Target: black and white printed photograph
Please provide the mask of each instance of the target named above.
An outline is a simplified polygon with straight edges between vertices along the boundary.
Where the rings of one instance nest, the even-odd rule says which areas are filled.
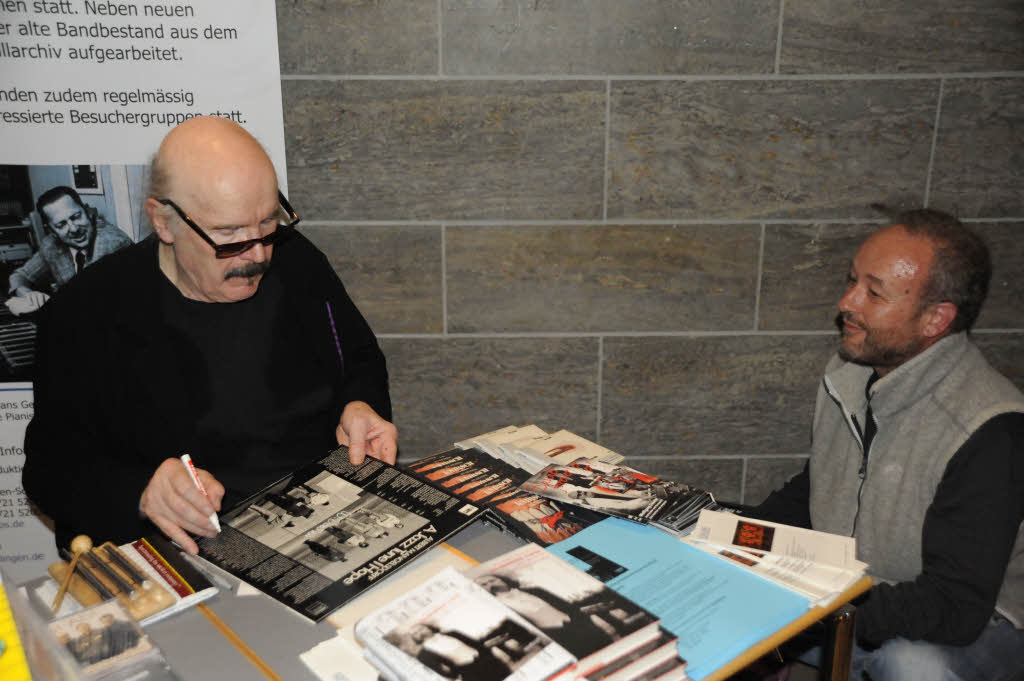
[[[372,457],[357,467],[350,464],[347,447],[339,447],[327,456],[262,489],[220,516],[223,531],[218,536],[198,540],[200,555],[316,622],[338,607],[477,518],[481,508],[454,498],[439,488],[430,488]]]
[[[62,165],[44,166],[0,165],[0,279],[4,288],[4,304],[0,309],[0,382],[30,380],[33,366],[37,314],[50,297],[82,270],[105,256],[143,238],[151,231],[144,216],[143,201],[149,168],[141,165]]]
[[[80,665],[87,674],[108,673],[127,664],[134,663],[140,655],[156,654],[156,650],[146,635],[138,625],[116,601],[108,601],[54,621],[49,624],[50,631]]]
[[[444,678],[462,681],[501,681],[518,670],[551,643],[547,637],[509,616],[507,612],[491,603],[465,594],[459,594],[450,603],[436,609],[429,618],[410,621],[385,634],[384,639]]]
[[[520,615],[578,658],[583,659],[619,639],[656,622],[656,618],[646,610],[607,587],[601,582],[538,548],[528,546],[517,550],[522,558],[484,563],[468,570],[466,574],[503,604]]]
[[[257,541],[311,568],[332,581],[338,580],[388,547],[409,536],[427,524],[427,520],[363,490],[326,470],[304,480],[289,479],[267,490],[239,514],[227,520],[229,525]]]

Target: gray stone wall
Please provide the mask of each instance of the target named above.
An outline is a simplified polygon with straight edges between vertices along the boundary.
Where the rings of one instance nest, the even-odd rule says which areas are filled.
[[[277,4],[290,193],[307,233],[329,256],[388,354],[402,459],[418,458],[464,437],[513,423],[570,429],[627,455],[638,468],[711,489],[724,499],[754,503],[804,465],[814,390],[836,339],[832,323],[848,260],[879,219],[870,202],[953,210],[990,239],[996,257],[993,290],[975,336],[994,363],[1024,387],[1024,305],[1024,7],[1019,0],[645,0],[279,0]]]

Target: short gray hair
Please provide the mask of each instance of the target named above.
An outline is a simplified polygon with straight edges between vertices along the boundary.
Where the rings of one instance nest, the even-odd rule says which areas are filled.
[[[988,293],[992,272],[990,251],[982,238],[950,213],[926,208],[893,212],[877,204],[874,207],[886,213],[892,225],[901,225],[909,234],[923,236],[933,243],[933,260],[922,296],[921,307],[941,302],[953,302],[958,313],[950,325],[950,333],[970,330],[977,319]]]

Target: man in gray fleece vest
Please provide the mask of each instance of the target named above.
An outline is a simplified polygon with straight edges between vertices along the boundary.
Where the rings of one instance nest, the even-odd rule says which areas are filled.
[[[838,354],[829,362],[816,399],[811,457],[806,468],[749,515],[857,537],[859,558],[867,562],[876,584],[858,605],[853,679],[866,671],[874,681],[1024,679],[1024,394],[990,366],[967,335],[982,306],[991,276],[990,256],[983,242],[954,218],[935,210],[905,212],[865,241],[852,261],[845,293],[838,303],[841,343]]]

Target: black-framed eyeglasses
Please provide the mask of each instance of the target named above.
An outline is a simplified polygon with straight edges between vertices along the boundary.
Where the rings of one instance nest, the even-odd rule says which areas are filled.
[[[279,208],[288,219],[288,222],[280,222],[275,230],[262,237],[235,242],[230,242],[221,244],[217,243],[191,218],[172,200],[165,198],[156,200],[163,205],[170,206],[189,227],[214,249],[216,258],[223,259],[236,256],[249,250],[259,243],[265,247],[272,245],[286,235],[290,234],[301,220],[283,194],[278,190]]]

